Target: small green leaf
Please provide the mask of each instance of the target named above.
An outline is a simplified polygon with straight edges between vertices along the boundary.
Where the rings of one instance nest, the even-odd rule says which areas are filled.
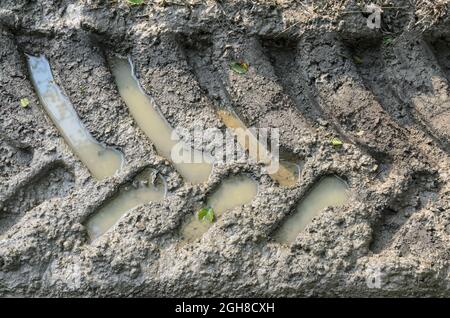
[[[211,223],[213,223],[215,217],[214,212],[215,211],[211,208],[203,208],[198,211],[197,216],[200,221],[208,221]]]
[[[247,63],[243,62],[233,62],[229,64],[230,68],[230,69],[239,74],[246,74],[248,71],[249,66]]]
[[[26,107],[30,104],[30,102],[28,98],[22,98],[20,101],[20,105],[25,108]]]
[[[201,208],[203,209],[200,209],[197,213],[198,220],[203,220],[206,215],[208,210],[205,208]]]
[[[127,0],[128,3],[134,5],[140,5],[144,3],[144,0]]]
[[[392,37],[388,36],[387,36],[385,37],[384,37],[383,42],[386,46],[387,45],[393,44],[392,43],[394,39]]]
[[[363,59],[358,56],[354,55],[356,56],[353,56],[353,59],[356,64],[363,64]]]
[[[331,140],[331,144],[336,147],[339,147],[343,145],[343,143],[340,139],[336,138],[334,138]]]

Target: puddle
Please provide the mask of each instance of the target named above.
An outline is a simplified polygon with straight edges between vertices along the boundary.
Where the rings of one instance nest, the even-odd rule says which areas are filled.
[[[230,111],[220,109],[217,113],[227,128],[236,130],[234,130],[238,142],[245,151],[252,149],[257,149],[256,157],[254,153],[248,152],[252,159],[257,162],[261,162],[268,166],[271,165],[272,160],[270,152],[258,141],[257,137],[250,132],[243,122],[239,119],[237,115]],[[295,185],[299,176],[299,168],[297,165],[290,163],[288,164],[280,160],[279,166],[278,170],[274,173],[268,175],[282,186],[291,187]]]
[[[284,166],[284,167],[292,173],[293,177],[290,178],[296,181],[300,178],[301,168],[303,164],[303,162],[294,154],[288,151],[279,149],[279,159],[280,165]]]
[[[208,198],[206,205],[208,207],[212,207],[214,211],[216,221],[225,211],[250,203],[256,195],[258,190],[258,186],[257,182],[250,178],[245,176],[233,176],[223,181],[216,191]],[[199,221],[196,213],[183,226],[181,231],[184,241],[191,242],[202,236],[212,225],[212,223]]]
[[[149,202],[158,202],[163,200],[166,194],[166,185],[164,179],[158,175],[155,178],[155,170],[151,169],[146,169],[136,177],[132,183],[122,186],[114,197],[108,201],[96,212],[85,223],[91,242],[102,235],[115,225],[124,214],[134,208]]]
[[[297,207],[293,215],[289,216],[282,226],[277,230],[274,236],[274,240],[279,243],[293,243],[300,232],[304,230],[308,224],[310,224],[314,217],[316,216],[327,207],[344,205],[349,197],[348,185],[341,179],[335,176],[328,176],[321,179],[307,194]]]
[[[171,139],[173,129],[159,111],[153,99],[144,92],[135,76],[131,60],[115,57],[111,59],[112,71],[121,96],[125,103],[128,107],[132,116],[139,126],[155,146],[159,154],[167,159],[172,159],[171,153],[175,146],[178,148],[179,142]],[[191,156],[201,159],[193,163],[173,163],[178,172],[182,175],[185,180],[194,184],[202,183],[207,181],[212,169],[212,164],[205,160],[205,156],[202,152],[191,149]]]
[[[123,156],[119,151],[105,146],[96,141],[82,124],[72,104],[55,82],[47,59],[42,55],[38,57],[27,55],[28,64],[30,71],[33,84],[38,94],[42,104],[51,119],[73,151],[86,166],[94,177],[100,180],[113,175],[123,166]]]

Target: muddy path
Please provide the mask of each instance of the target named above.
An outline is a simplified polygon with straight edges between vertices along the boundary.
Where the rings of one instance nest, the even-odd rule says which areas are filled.
[[[315,15],[295,3],[190,1],[180,4],[165,1],[133,7],[122,1],[4,1],[0,5],[0,296],[372,296],[449,296],[450,192],[450,21],[447,14],[425,31],[415,24],[417,8],[407,7],[408,1],[397,1],[402,10],[385,10],[381,29],[366,28],[366,14],[342,14],[336,17]],[[242,127],[279,129],[280,153],[286,167],[296,178],[288,187],[251,160],[213,162],[191,174],[169,159],[165,149],[169,139],[154,133],[153,124],[170,134],[172,129],[182,128],[189,133],[211,129],[223,132],[230,125],[220,111],[232,111]],[[338,180],[339,193],[331,186],[326,189],[326,207],[318,205],[299,231],[289,235],[290,241],[279,241],[278,231],[294,220],[296,209],[321,198],[318,185],[332,177]],[[210,225],[186,240],[185,229],[204,205],[226,206]],[[119,57],[131,60],[137,85],[131,95],[126,95],[130,84],[119,87],[113,61]],[[47,59],[53,78],[46,78],[47,91],[37,89],[29,56]],[[69,138],[73,121],[85,140],[96,147],[93,164],[79,156],[84,144]],[[97,228],[96,220],[104,220],[105,208],[124,197],[107,227]],[[153,111],[144,114],[132,105],[135,95]],[[242,75],[230,68],[231,61],[245,62],[249,67]],[[106,170],[105,151],[114,152],[114,167]],[[210,151],[208,143],[201,141],[192,145],[194,151]],[[61,117],[49,115],[46,100],[58,106],[54,109]],[[361,10],[352,0],[347,2],[346,11]],[[70,113],[71,124],[58,125]],[[229,180],[245,180],[235,189]],[[96,178],[94,168],[109,172]],[[146,116],[155,116],[146,128]]]

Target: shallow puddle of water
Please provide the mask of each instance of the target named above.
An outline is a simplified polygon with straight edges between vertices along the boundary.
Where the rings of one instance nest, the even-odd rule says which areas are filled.
[[[239,119],[237,115],[230,111],[224,110],[218,110],[218,114],[221,119],[227,128],[234,130],[238,142],[245,151],[249,151],[249,156],[251,156],[253,160],[263,163],[268,166],[272,164],[272,156],[265,146],[260,143],[255,135],[250,132],[243,122]],[[278,171],[268,174],[274,181],[278,182],[281,186],[290,187],[294,186],[297,182],[299,174],[299,167],[294,164],[289,164],[280,161]],[[251,149],[258,149],[254,154],[250,149]]]
[[[153,99],[145,93],[141,87],[139,82],[134,73],[133,66],[130,60],[114,57],[111,61],[112,70],[120,95],[129,109],[131,114],[138,125],[152,142],[160,155],[172,161],[172,150],[179,148],[179,142],[172,139],[173,129],[159,111]],[[212,164],[204,157],[208,155],[192,149],[190,155],[201,159],[192,163],[178,163],[174,162],[174,166],[184,179],[191,183],[198,184],[207,181],[212,169]]]
[[[82,124],[72,104],[55,82],[47,59],[42,55],[38,57],[27,55],[28,64],[30,71],[33,84],[44,108],[51,119],[73,151],[86,166],[94,177],[100,180],[113,175],[123,166],[123,156],[119,151],[105,146],[96,141]]]
[[[121,187],[116,195],[108,201],[97,211],[85,223],[91,242],[102,235],[116,224],[123,215],[134,208],[149,202],[158,202],[163,200],[166,194],[166,185],[164,180],[161,176],[156,176],[154,169],[146,169],[136,177],[132,183]]]
[[[306,227],[313,219],[316,216],[327,207],[338,206],[345,204],[349,197],[350,193],[347,184],[341,179],[335,176],[328,176],[321,179],[305,196],[298,205],[294,214],[287,218],[283,225],[277,230],[274,236],[274,240],[279,243],[293,243],[300,232],[304,230]]]
[[[250,203],[256,195],[258,190],[257,182],[250,178],[245,176],[233,176],[223,181],[216,191],[207,199],[206,207],[212,207],[214,210],[215,219],[219,219],[225,211]],[[184,241],[191,242],[202,236],[212,225],[212,223],[198,220],[197,212],[182,227],[181,231]]]

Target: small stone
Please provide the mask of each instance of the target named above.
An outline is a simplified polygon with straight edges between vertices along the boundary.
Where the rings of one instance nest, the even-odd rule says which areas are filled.
[[[65,241],[63,244],[64,249],[67,250],[71,249],[71,248],[73,245],[71,241]]]
[[[144,231],[146,228],[145,224],[143,223],[145,222],[140,222],[136,224],[136,228],[141,231]]]
[[[148,180],[144,180],[140,182],[141,186],[143,186],[147,187],[149,183]]]
[[[328,124],[328,121],[324,120],[319,118],[317,121],[318,121],[319,125],[324,126],[324,127],[328,126],[329,122]]]
[[[140,270],[136,268],[133,268],[130,272],[131,279],[132,278],[134,279],[137,278],[140,272]]]

